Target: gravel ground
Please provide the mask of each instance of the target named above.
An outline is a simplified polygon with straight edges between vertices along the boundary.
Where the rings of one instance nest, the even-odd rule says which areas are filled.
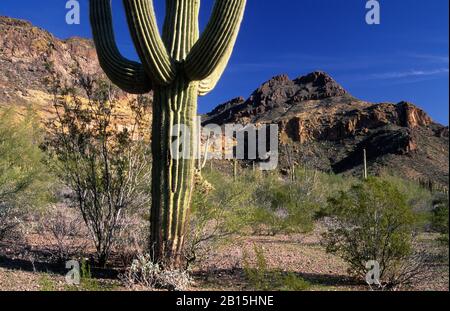
[[[343,291],[362,290],[369,290],[367,286],[347,275],[347,265],[340,258],[326,253],[324,249],[320,244],[320,235],[323,230],[319,224],[313,233],[308,234],[268,237],[251,236],[247,237],[234,237],[219,247],[215,247],[208,257],[203,259],[193,270],[194,283],[191,289],[195,291],[210,290],[251,290],[243,271],[243,257],[254,258],[254,246],[262,247],[267,262],[268,270],[272,269],[295,273],[311,284],[311,290]],[[46,263],[47,254],[44,250],[49,246],[50,237],[30,233],[20,241],[11,241],[0,244],[0,290],[29,291],[56,290],[129,290],[117,280],[118,271],[111,269],[97,273],[94,269],[95,286],[73,288],[67,286],[64,276],[66,272],[63,265]],[[432,268],[432,275],[411,290],[449,290],[449,271],[448,264],[436,263]],[[423,242],[434,246],[436,236],[427,234],[422,237]],[[145,290],[142,288],[136,287],[131,290]],[[443,251],[435,249],[436,253]]]

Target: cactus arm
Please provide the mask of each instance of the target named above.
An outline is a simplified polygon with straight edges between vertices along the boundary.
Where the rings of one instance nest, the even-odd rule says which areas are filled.
[[[175,65],[168,53],[166,48],[161,38],[157,24],[152,0],[123,0],[129,26],[130,32],[142,62],[147,73],[151,78],[154,83],[164,86],[170,84],[175,79]]]
[[[227,56],[228,57],[224,57],[212,74],[204,80],[200,81],[199,86],[199,91],[198,95],[200,96],[204,96],[206,95],[214,89],[222,76],[227,66],[232,53],[233,47],[232,45],[229,52],[228,50],[226,54]]]
[[[126,92],[134,94],[141,94],[148,93],[152,88],[151,82],[144,70],[143,66],[139,63],[128,60],[121,55],[117,47],[114,36],[110,0],[90,0],[90,17],[92,28],[93,36],[97,52],[100,65],[112,82],[118,86]]]
[[[187,76],[192,80],[196,81],[209,80],[203,88],[205,90],[209,89],[213,85],[215,85],[223,72],[230,57],[238,34],[245,10],[246,0],[216,0],[211,18],[204,32],[201,37],[193,47],[186,60],[185,67]]]

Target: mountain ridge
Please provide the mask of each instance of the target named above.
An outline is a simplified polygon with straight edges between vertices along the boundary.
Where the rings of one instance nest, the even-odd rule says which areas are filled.
[[[448,128],[433,121],[423,110],[408,102],[375,104],[355,98],[329,75],[320,70],[291,80],[287,75],[278,75],[262,84],[248,98],[238,97],[220,105],[203,117],[204,124],[213,123],[221,124],[228,123],[277,123],[280,128],[280,168],[285,171],[289,162],[288,155],[292,155],[294,162],[329,172],[340,173],[360,174],[362,163],[362,150],[367,149],[370,173],[377,174],[384,170],[389,170],[411,179],[424,179],[448,187]],[[70,80],[76,71],[86,74],[101,74],[93,42],[88,39],[76,37],[60,40],[47,31],[33,25],[29,22],[7,17],[0,17],[0,107],[25,107],[30,105],[45,117],[51,115],[51,97],[43,80],[50,63],[58,74]],[[126,124],[126,111],[122,121]]]
[[[355,98],[329,75],[322,71],[316,71],[292,80],[286,75],[278,75],[265,82],[247,98],[238,97],[218,106],[203,118],[203,125],[214,123],[220,125],[227,123],[256,124],[275,123],[279,125],[281,146],[281,168],[288,172],[288,163],[292,162],[336,173],[360,174],[363,163],[363,149],[367,152],[371,173],[378,174],[384,170],[388,170],[404,177],[417,180],[426,180],[448,187],[448,127],[437,123],[423,110],[409,102],[403,101],[396,103],[372,103]]]

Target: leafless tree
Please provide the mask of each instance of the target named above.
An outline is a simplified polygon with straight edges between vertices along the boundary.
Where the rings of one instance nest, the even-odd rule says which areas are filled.
[[[79,76],[75,88],[61,86],[57,78],[52,79],[53,101],[56,117],[48,123],[49,137],[46,145],[55,158],[55,167],[61,178],[74,194],[74,203],[81,213],[96,247],[99,264],[104,265],[109,257],[116,236],[121,228],[120,224],[125,212],[131,209],[136,209],[149,204],[150,161],[148,137],[144,135],[147,124],[145,120],[148,104],[147,98],[121,99],[118,92],[109,83],[94,77]],[[126,108],[131,116],[126,117]],[[80,88],[84,96],[78,95]]]

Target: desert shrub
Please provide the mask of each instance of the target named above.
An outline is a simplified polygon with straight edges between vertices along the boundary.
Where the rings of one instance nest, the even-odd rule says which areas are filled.
[[[98,280],[94,279],[91,272],[91,267],[87,260],[83,259],[81,263],[80,278],[80,288],[87,291],[100,291],[101,288],[99,283]]]
[[[178,291],[186,290],[192,281],[187,270],[172,270],[164,269],[162,265],[154,262],[150,255],[139,255],[138,257],[121,277],[122,281],[128,286],[138,285],[153,289],[164,289]]]
[[[145,209],[146,213],[142,211],[126,211],[126,212],[120,221],[117,236],[115,239],[114,248],[114,252],[121,265],[125,267],[130,266],[135,258],[139,255],[144,254],[149,251],[149,220],[148,209]]]
[[[302,187],[294,182],[288,182],[280,179],[277,174],[272,174],[265,178],[260,180],[254,193],[254,200],[255,202],[251,211],[250,224],[256,234],[266,234],[271,235],[307,232],[313,229],[313,220],[315,212],[318,208],[315,202],[310,198],[314,197]]]
[[[406,201],[416,213],[420,213],[424,215],[429,212],[432,208],[433,195],[429,190],[422,187],[421,185],[414,181],[391,175],[384,173],[382,173],[380,177],[383,180],[395,186],[398,190],[405,198]]]
[[[443,244],[448,245],[449,243],[449,200],[448,195],[440,194],[436,195],[433,201],[433,206],[431,222],[433,229],[441,234],[442,236],[440,240]]]
[[[79,95],[77,90],[63,87],[56,76],[49,83],[54,96],[53,103],[57,117],[48,122],[47,127],[49,134],[45,145],[54,160],[54,167],[60,178],[74,194],[73,205],[79,209],[95,245],[99,264],[105,265],[121,227],[120,225],[125,211],[138,209],[149,204],[150,158],[148,147],[147,124],[145,117],[149,102],[145,97],[139,97],[125,101],[120,101],[120,93],[107,82],[94,77],[80,77],[75,85],[83,90],[84,94]],[[126,126],[121,126],[124,116],[124,111],[128,110],[130,115]]]
[[[252,177],[245,175],[235,182],[231,177],[216,171],[205,171],[197,185],[193,197],[190,221],[185,248],[185,255],[188,265],[193,263],[202,259],[208,254],[212,247],[216,247],[220,243],[233,234],[245,232],[248,225],[248,215],[250,207],[253,203],[253,183],[247,181]]]
[[[32,111],[28,111],[24,117],[11,110],[0,111],[0,239],[4,238],[13,231],[20,222],[21,217],[25,214],[26,211],[43,205],[51,198],[47,190],[51,183],[51,178],[44,164],[44,155],[39,148],[39,144],[41,140],[41,135],[38,123]]]
[[[216,170],[204,170],[202,178],[205,185],[197,185],[193,198],[190,229],[188,232],[186,254],[188,261],[192,262],[208,252],[214,244],[232,235],[259,234],[272,235],[284,233],[286,234],[310,231],[313,227],[313,220],[319,204],[311,190],[314,186],[304,184],[304,179],[298,179],[295,183],[282,180],[278,174],[274,172],[266,174],[258,171],[254,172],[250,170],[243,171],[235,178]]]
[[[82,259],[81,263],[80,272],[80,281],[78,285],[66,285],[64,290],[69,291],[83,291],[94,292],[107,291],[111,291],[116,290],[117,282],[108,282],[104,280],[101,280],[94,278],[91,272],[91,266],[86,259]]]
[[[302,278],[291,272],[284,272],[277,270],[270,270],[268,267],[267,261],[262,247],[254,245],[254,251],[255,257],[252,264],[249,254],[244,252],[243,261],[243,265],[244,273],[251,287],[256,290],[267,291],[273,291],[277,290],[282,291],[302,291],[307,290],[312,286]]]
[[[334,223],[324,235],[324,242],[328,252],[336,254],[343,258],[349,265],[349,273],[358,277],[365,279],[367,272],[366,264],[372,261],[379,263],[379,278],[378,282],[382,287],[390,288],[409,284],[423,275],[425,263],[422,256],[414,251],[414,239],[417,222],[417,217],[408,203],[406,198],[395,185],[387,181],[376,178],[370,178],[369,180],[356,184],[347,192],[342,192],[329,200],[330,208]]]
[[[73,258],[81,256],[87,246],[86,239],[87,235],[85,231],[85,226],[81,217],[71,209],[60,205],[56,205],[49,208],[44,212],[40,220],[40,231],[50,233],[53,239],[52,244],[48,249],[48,251],[51,255],[53,260],[60,263]]]

